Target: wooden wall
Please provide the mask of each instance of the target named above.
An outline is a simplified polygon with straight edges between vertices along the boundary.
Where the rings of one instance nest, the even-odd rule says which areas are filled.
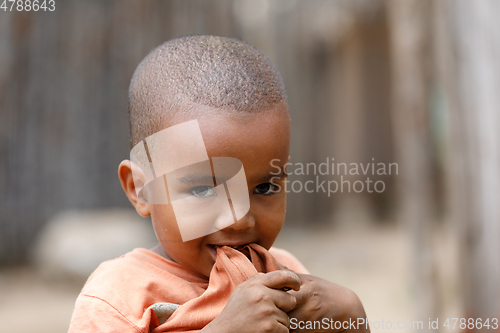
[[[220,0],[210,1],[135,1],[131,0],[97,1],[73,1],[57,2],[56,12],[1,13],[0,28],[0,263],[13,263],[25,258],[38,231],[52,215],[68,209],[75,209],[129,206],[116,177],[118,163],[129,156],[126,92],[133,72],[142,58],[153,48],[168,39],[187,34],[204,33],[234,36],[253,44],[271,58],[283,75],[291,103],[292,123],[292,162],[321,163],[329,156],[344,162],[368,162],[374,157],[385,162],[393,162],[389,110],[389,59],[387,26],[383,8],[378,1],[345,2],[341,1],[245,1]],[[289,195],[288,221],[295,225],[332,224],[339,208],[363,206],[369,213],[390,211],[392,178],[387,178],[388,191],[381,195],[360,194],[353,196],[299,193]]]

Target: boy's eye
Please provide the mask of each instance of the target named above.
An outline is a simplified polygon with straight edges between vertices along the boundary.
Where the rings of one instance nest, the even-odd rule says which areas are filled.
[[[279,192],[280,189],[278,185],[271,183],[262,183],[264,184],[260,184],[255,187],[253,192],[256,194],[265,195],[271,195],[271,194]]]
[[[195,196],[200,197],[206,198],[207,197],[217,196],[217,192],[215,191],[214,187],[210,186],[199,186],[192,188],[189,192]]]

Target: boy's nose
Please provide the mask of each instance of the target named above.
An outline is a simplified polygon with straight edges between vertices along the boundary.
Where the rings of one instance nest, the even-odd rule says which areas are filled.
[[[245,216],[233,224],[227,227],[228,229],[237,230],[252,229],[255,225],[255,220],[253,215],[250,210]]]

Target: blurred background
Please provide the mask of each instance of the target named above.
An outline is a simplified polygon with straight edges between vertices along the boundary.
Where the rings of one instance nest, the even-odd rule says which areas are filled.
[[[55,12],[0,12],[0,321],[7,332],[67,332],[74,302],[87,276],[103,260],[114,258],[137,246],[152,247],[156,241],[149,221],[132,212],[117,178],[118,163],[129,156],[127,109],[127,89],[135,67],[150,50],[166,40],[189,34],[213,34],[237,37],[257,47],[273,61],[282,74],[288,92],[292,118],[291,162],[295,171],[299,163],[372,163],[397,163],[397,174],[370,173],[371,180],[384,182],[384,191],[339,191],[330,196],[320,190],[309,193],[304,190],[289,192],[286,226],[275,245],[289,249],[315,274],[355,290],[363,302],[374,332],[408,332],[423,331],[412,322],[422,320],[427,332],[429,320],[439,319],[440,331],[464,331],[441,326],[447,318],[500,318],[500,46],[500,1],[491,0],[308,0],[268,0],[70,1],[56,1]],[[317,175],[293,175],[289,180],[304,183]],[[348,174],[343,179],[366,181],[366,175]],[[318,179],[340,181],[340,176],[329,173]]]

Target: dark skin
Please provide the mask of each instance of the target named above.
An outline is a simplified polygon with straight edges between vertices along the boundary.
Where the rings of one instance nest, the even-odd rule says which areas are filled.
[[[271,179],[275,170],[272,165],[284,166],[289,160],[290,122],[288,111],[284,105],[277,105],[274,109],[243,116],[201,106],[197,117],[172,119],[166,127],[194,119],[198,120],[207,152],[209,157],[224,156],[238,158],[244,165],[250,196],[250,209],[246,216],[226,228],[191,241],[183,243],[171,205],[154,205],[140,202],[137,197],[131,171],[131,161],[125,160],[119,166],[119,176],[122,186],[130,201],[141,216],[151,216],[161,247],[160,253],[198,275],[208,277],[215,261],[209,244],[226,245],[256,243],[267,249],[271,247],[283,226],[286,210],[286,191],[277,191],[276,183],[283,189],[285,177]],[[260,273],[240,284],[234,291],[224,309],[202,332],[232,333],[259,332],[289,332],[290,318],[295,318],[299,321],[321,320],[325,318],[341,321],[366,317],[362,304],[353,292],[343,287],[311,275],[295,273],[281,266],[280,270],[264,274]],[[316,332],[352,332],[349,330],[333,330],[313,331]],[[363,325],[357,332],[370,332]],[[309,330],[293,330],[290,332],[313,332]],[[277,159],[279,163],[270,164]]]

